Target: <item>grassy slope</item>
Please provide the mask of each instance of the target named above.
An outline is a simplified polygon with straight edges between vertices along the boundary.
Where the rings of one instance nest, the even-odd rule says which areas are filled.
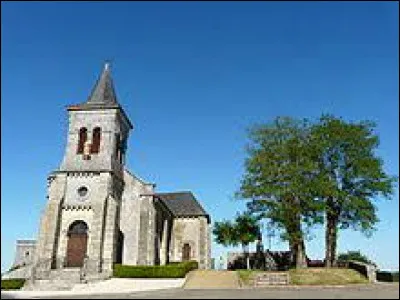
[[[368,280],[366,278],[356,271],[351,269],[335,268],[328,269],[324,268],[310,268],[306,269],[297,270],[293,269],[289,271],[290,275],[291,284],[300,285],[338,285],[347,284],[364,283],[368,283]]]
[[[260,271],[252,270],[237,270],[236,272],[238,273],[240,280],[244,285],[248,285],[250,280],[254,275],[256,273]]]
[[[290,279],[291,284],[296,285],[340,285],[349,284],[364,283],[368,283],[367,279],[356,271],[351,269],[333,268],[329,269],[321,268],[309,268],[297,270],[293,269],[289,271]],[[248,285],[250,281],[256,273],[261,271],[245,270],[237,270],[238,274],[241,280],[244,285]]]

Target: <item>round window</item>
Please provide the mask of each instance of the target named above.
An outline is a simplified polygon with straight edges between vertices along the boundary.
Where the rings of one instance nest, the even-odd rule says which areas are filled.
[[[81,198],[82,197],[86,196],[88,191],[87,187],[83,186],[79,188],[78,190],[78,194]]]

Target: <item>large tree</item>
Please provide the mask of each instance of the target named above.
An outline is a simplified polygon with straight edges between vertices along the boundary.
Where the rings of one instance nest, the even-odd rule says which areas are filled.
[[[282,238],[288,241],[297,268],[306,267],[306,259],[304,237],[304,230],[309,228],[317,222],[321,222],[321,204],[314,193],[313,186],[317,185],[318,175],[318,165],[309,150],[311,126],[307,120],[297,120],[287,117],[278,117],[272,123],[253,126],[249,131],[250,142],[248,146],[248,157],[245,163],[245,171],[237,197],[248,201],[247,205],[250,211],[260,217],[268,219],[270,223],[283,230]]]
[[[249,244],[255,241],[259,238],[260,234],[260,226],[257,219],[248,213],[246,212],[236,216],[234,222],[230,221],[226,221],[216,222],[214,226],[213,233],[215,237],[216,242],[225,246],[236,246],[240,244],[242,247],[244,255],[246,262],[246,266],[249,270],[249,253],[248,248]]]
[[[388,197],[392,195],[396,178],[392,176],[387,175],[383,169],[383,162],[377,155],[375,151],[379,142],[378,136],[374,132],[375,124],[369,121],[353,122],[348,122],[330,115],[324,115],[312,126],[310,144],[310,151],[314,156],[314,160],[318,162],[319,184],[313,188],[324,204],[326,231],[326,267],[336,265],[337,235],[338,229],[351,227],[366,234],[371,234],[378,219],[375,206],[373,200],[378,196]]]

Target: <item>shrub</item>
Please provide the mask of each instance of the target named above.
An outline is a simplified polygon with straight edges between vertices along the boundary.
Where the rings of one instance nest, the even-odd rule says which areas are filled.
[[[350,261],[352,260],[374,265],[375,267],[376,265],[376,264],[370,260],[369,260],[367,256],[363,255],[360,251],[347,251],[349,252],[339,254],[337,259],[340,261],[344,262],[345,261]]]
[[[5,280],[1,280],[1,289],[4,290],[8,290],[19,289],[24,285],[25,281],[25,279],[3,279]]]
[[[123,278],[183,278],[190,271],[198,268],[198,264],[195,260],[186,262],[170,264],[162,266],[134,266],[122,265],[118,264],[114,265],[113,276]]]
[[[376,278],[378,281],[393,282],[399,282],[399,272],[393,272],[381,271],[377,271],[376,274]]]

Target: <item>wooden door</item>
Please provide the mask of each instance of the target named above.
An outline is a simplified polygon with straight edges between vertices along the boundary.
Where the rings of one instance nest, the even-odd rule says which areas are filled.
[[[182,252],[182,261],[186,261],[190,260],[190,256],[191,248],[189,244],[187,243],[185,244],[184,244]]]
[[[87,235],[85,234],[70,234],[70,235],[68,239],[67,250],[67,267],[82,267],[83,265],[84,258],[86,254],[87,244]]]

